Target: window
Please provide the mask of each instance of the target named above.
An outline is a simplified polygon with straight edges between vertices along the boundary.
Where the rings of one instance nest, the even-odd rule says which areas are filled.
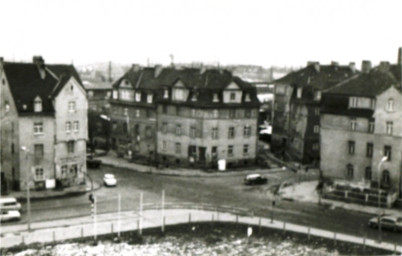
[[[162,124],[162,133],[167,133],[168,124],[165,122],[163,123]]]
[[[68,141],[67,144],[67,152],[70,153],[74,153],[74,149],[75,143],[74,141]]]
[[[137,118],[140,117],[140,109],[136,109],[136,113],[135,111],[136,115]]]
[[[5,101],[5,111],[6,113],[10,110],[10,106],[8,101]]]
[[[13,142],[11,145],[11,154],[14,154],[15,152],[15,146]]]
[[[150,109],[146,109],[146,117],[149,118],[151,117],[151,110]]]
[[[218,139],[218,128],[217,127],[213,127],[212,130],[212,139]]]
[[[180,154],[181,152],[181,143],[176,143],[175,146],[175,150],[176,154]]]
[[[162,150],[165,151],[167,150],[167,145],[166,141],[162,141]]]
[[[128,108],[124,108],[123,110],[123,114],[124,116],[128,116]]]
[[[313,151],[318,151],[319,147],[319,143],[313,143],[312,147]]]
[[[369,122],[368,132],[371,133],[375,132],[374,131],[375,125],[375,120],[374,119],[370,119]]]
[[[175,92],[175,98],[179,100],[182,100],[184,97],[183,92],[184,91],[180,89],[176,89]]]
[[[43,168],[35,168],[35,180],[43,180],[44,178],[44,172]]]
[[[232,145],[228,145],[228,156],[233,156],[233,150],[234,146]]]
[[[71,165],[70,171],[70,175],[75,176],[77,176],[78,171],[78,167],[77,164],[72,164],[74,165]]]
[[[314,133],[319,133],[320,129],[319,125],[315,125],[314,128]]]
[[[34,134],[43,134],[43,123],[41,122],[35,122],[34,125]]]
[[[135,100],[136,102],[140,102],[141,100],[141,93],[140,92],[136,92],[135,95]]]
[[[355,142],[353,141],[348,141],[348,151],[350,155],[353,155],[355,152]]]
[[[147,97],[147,103],[152,103],[153,99],[153,95],[152,94],[148,94]]]
[[[213,102],[219,102],[218,94],[216,93],[214,93],[213,96]]]
[[[190,136],[191,138],[195,138],[196,136],[196,128],[194,127],[190,127]]]
[[[167,105],[163,105],[162,108],[162,112],[165,114],[167,114],[168,110],[168,106]]]
[[[74,101],[69,101],[68,104],[68,111],[71,112],[75,112],[76,110],[76,102]]]
[[[372,171],[371,167],[366,167],[365,170],[365,180],[366,180],[370,181],[372,178]]]
[[[349,164],[347,166],[347,178],[352,179],[353,179],[354,175],[354,170],[353,165]]]
[[[164,94],[163,98],[165,99],[169,98],[169,94],[167,89],[164,90]]]
[[[219,110],[215,109],[213,111],[213,116],[214,118],[218,118],[219,116]]]
[[[194,109],[191,110],[191,115],[192,117],[196,117],[196,110]]]
[[[235,118],[236,114],[235,110],[236,111],[235,109],[230,109],[229,112],[229,118]]]
[[[71,122],[66,122],[65,127],[67,133],[71,132]]]
[[[387,161],[391,161],[392,157],[391,159],[392,155],[392,147],[390,146],[386,146],[388,145],[384,146],[384,156],[387,156]]]
[[[244,134],[243,134],[246,138],[251,136],[251,128],[248,124],[247,126],[244,126],[244,131],[243,129]]]
[[[243,147],[243,155],[248,155],[249,151],[249,145],[247,144],[246,143]]]
[[[67,175],[67,165],[62,165],[61,168],[61,175],[62,177],[66,177]]]
[[[235,136],[235,128],[233,127],[229,127],[228,132],[228,139],[233,139]]]
[[[92,98],[94,96],[94,92],[92,91],[88,91],[88,98]]]
[[[133,97],[133,91],[129,89],[120,89],[120,98],[123,100],[131,101]]]
[[[176,126],[176,135],[179,136],[180,136],[182,132],[181,130],[181,126],[182,125],[178,124]]]
[[[251,116],[251,110],[250,109],[246,109],[244,113],[245,113],[245,118],[250,118]]]
[[[373,144],[371,143],[367,143],[366,150],[366,157],[371,158],[372,158],[373,154]]]
[[[42,101],[40,97],[36,97],[34,101],[34,112],[41,112],[42,110]]]
[[[298,88],[297,89],[297,98],[299,98],[299,100],[302,96],[302,88],[300,87]]]
[[[320,109],[319,108],[315,108],[315,115],[318,116],[320,115]]]
[[[321,99],[321,95],[322,97],[321,91],[316,91],[314,97],[314,98],[316,101],[320,101]]]
[[[35,144],[34,147],[34,153],[35,157],[43,157],[44,155],[44,148],[43,144]]]
[[[351,118],[350,123],[351,130],[354,131],[356,130],[357,123],[355,118]]]
[[[78,121],[74,121],[73,128],[74,132],[78,132],[79,130],[79,122]]]
[[[358,105],[358,98],[356,97],[350,97],[349,100],[349,108],[356,108]]]
[[[245,102],[249,102],[252,100],[250,98],[250,94],[248,93],[246,93],[245,96]]]
[[[382,185],[387,186],[391,185],[390,184],[390,172],[388,170],[384,170],[382,173],[382,179],[381,181]]]
[[[230,95],[230,101],[235,101],[236,99],[236,93],[235,92],[231,92]]]
[[[394,101],[393,99],[389,99],[387,102],[387,108],[386,106],[387,111],[394,111]]]
[[[110,99],[111,93],[109,90],[107,93],[106,91],[105,99]]]
[[[386,121],[386,134],[388,135],[392,135],[393,131],[393,123],[392,121],[388,121],[387,123]]]

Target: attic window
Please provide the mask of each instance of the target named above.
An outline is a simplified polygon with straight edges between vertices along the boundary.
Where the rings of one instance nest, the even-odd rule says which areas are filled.
[[[302,96],[302,88],[300,87],[298,88],[297,89],[297,98],[299,98],[299,100]]]
[[[153,99],[153,95],[152,94],[148,94],[147,97],[147,103],[152,103]]]
[[[321,95],[322,97],[321,92],[322,91],[316,91],[315,94],[315,99],[316,101],[320,101],[321,99]]]
[[[136,102],[140,102],[141,100],[141,93],[140,92],[136,92],[135,97]]]
[[[168,91],[166,88],[164,91],[164,94],[163,98],[166,99],[169,97],[168,92]]]
[[[40,97],[36,97],[34,101],[34,112],[41,112],[42,110],[42,101]]]
[[[5,112],[8,112],[10,108],[9,103],[8,101],[5,101]]]
[[[213,96],[213,102],[219,102],[218,94],[216,93],[214,93]]]
[[[193,93],[191,101],[197,101],[197,94],[195,91],[194,94]]]
[[[5,79],[3,77],[2,82],[2,84],[5,85]]]
[[[22,106],[25,111],[27,109],[27,105],[26,104],[22,104],[24,105]]]
[[[118,99],[118,91],[117,90],[113,90],[113,99]]]
[[[73,92],[74,90],[74,86],[72,84],[70,87],[70,92]]]
[[[250,96],[249,92],[248,94],[247,92],[245,95],[245,100],[246,102],[250,102],[251,101]]]
[[[230,99],[231,101],[235,101],[236,99],[236,93],[235,92],[231,92],[230,95]]]

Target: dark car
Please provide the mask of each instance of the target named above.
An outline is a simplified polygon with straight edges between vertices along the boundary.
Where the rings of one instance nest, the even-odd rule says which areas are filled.
[[[262,176],[259,174],[250,174],[249,176],[248,174],[244,180],[244,184],[247,185],[255,185],[266,184],[268,180],[267,179],[267,178]]]
[[[381,221],[381,225],[382,229],[386,229],[396,231],[402,231],[402,217],[397,216],[393,215],[383,215],[380,217]],[[369,220],[368,225],[373,228],[378,228],[378,217],[374,217]]]
[[[87,154],[87,167],[90,168],[99,168],[102,162],[101,160],[95,159],[94,158],[93,154]]]

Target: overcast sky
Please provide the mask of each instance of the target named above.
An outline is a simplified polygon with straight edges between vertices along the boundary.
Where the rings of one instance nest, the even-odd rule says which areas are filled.
[[[333,1],[315,0],[260,0],[192,0],[98,0],[94,1],[76,0],[59,1],[55,0],[2,0],[0,6],[0,55],[10,61],[30,61],[33,55],[42,55],[47,63],[64,62],[79,64],[108,61],[119,63],[135,63],[146,64],[148,57],[151,63],[169,64],[170,60],[169,54],[174,54],[174,62],[219,62],[223,64],[253,64],[267,66],[275,65],[286,66],[303,66],[309,60],[327,64],[332,60],[345,64],[353,60],[359,65],[362,59],[370,60],[375,64],[382,60],[396,62],[398,47],[402,46],[402,1],[340,0]]]

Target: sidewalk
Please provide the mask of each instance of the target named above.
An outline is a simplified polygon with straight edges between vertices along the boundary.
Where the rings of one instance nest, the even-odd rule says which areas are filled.
[[[91,191],[91,184],[89,180],[86,180],[86,184],[85,185],[81,185],[73,186],[65,188],[62,190],[53,190],[55,189],[48,190],[44,190],[38,191],[30,189],[30,199],[33,200],[37,200],[41,199],[50,198],[64,197],[78,195],[86,193],[90,191]],[[12,191],[7,195],[4,196],[7,197],[14,197],[18,200],[24,200],[27,198],[27,194],[26,190],[24,191]],[[96,190],[100,188],[102,186],[98,183],[93,181],[94,190]]]
[[[198,177],[211,177],[233,175],[246,175],[252,173],[261,173],[259,174],[268,173],[283,172],[288,170],[280,168],[270,169],[264,169],[260,168],[250,169],[245,168],[233,170],[220,171],[216,170],[215,172],[207,172],[197,169],[188,169],[179,167],[169,168],[165,168],[159,169],[153,166],[144,165],[135,163],[129,162],[125,159],[109,154],[106,156],[100,156],[94,158],[102,161],[102,165],[128,169],[139,172],[152,173],[163,175],[179,176]]]

